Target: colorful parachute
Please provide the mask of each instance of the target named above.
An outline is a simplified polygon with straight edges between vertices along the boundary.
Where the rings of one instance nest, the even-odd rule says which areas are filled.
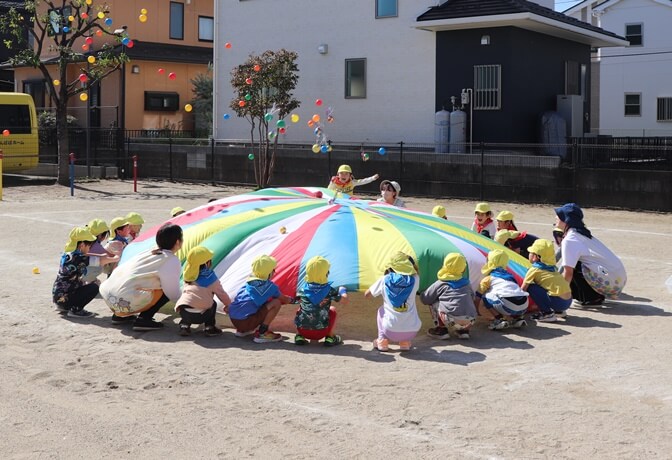
[[[285,294],[292,296],[304,282],[306,262],[315,255],[321,255],[331,262],[330,278],[334,286],[344,285],[350,291],[364,291],[383,274],[384,265],[395,252],[402,251],[415,259],[420,267],[421,291],[434,282],[445,255],[457,251],[467,257],[470,282],[475,289],[482,276],[480,271],[490,250],[495,248],[504,249],[501,245],[462,226],[420,211],[394,207],[380,202],[341,197],[326,189],[309,187],[267,189],[224,198],[199,207],[170,220],[184,229],[184,245],[178,256],[184,261],[187,251],[201,244],[214,252],[213,268],[227,292],[235,294],[250,274],[251,261],[260,254],[267,254],[277,258],[278,265],[273,279]],[[124,250],[122,262],[135,254],[153,247],[158,226],[144,232]],[[510,257],[508,269],[520,283],[529,265],[525,259],[507,250]]]

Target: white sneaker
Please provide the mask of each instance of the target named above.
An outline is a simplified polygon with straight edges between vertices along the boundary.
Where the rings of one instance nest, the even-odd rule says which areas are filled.
[[[557,322],[558,319],[555,313],[549,313],[541,316],[536,320],[539,322]]]
[[[255,334],[256,331],[253,329],[254,330],[246,331],[241,331],[237,330],[234,332],[234,336],[239,337],[246,337]]]
[[[509,322],[504,319],[500,318],[498,318],[491,322],[489,326],[488,325],[488,329],[493,330],[503,330],[509,328],[510,326]]]

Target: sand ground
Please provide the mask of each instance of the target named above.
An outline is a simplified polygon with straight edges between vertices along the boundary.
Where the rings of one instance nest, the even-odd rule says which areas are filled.
[[[164,331],[143,333],[110,324],[110,312],[99,298],[89,306],[98,315],[91,320],[69,320],[53,312],[50,295],[60,253],[70,228],[96,217],[108,220],[131,211],[141,212],[149,226],[162,222],[173,206],[194,207],[210,199],[245,191],[238,188],[142,181],[136,194],[128,181],[81,182],[71,198],[68,188],[6,177],[0,216],[3,237],[0,241],[0,362],[2,393],[0,400],[0,450],[3,458],[378,458],[457,458],[461,459],[594,458],[601,459],[670,458],[672,450],[672,334],[672,295],[663,284],[672,274],[672,215],[586,208],[586,222],[596,235],[623,258],[629,279],[623,298],[596,309],[571,308],[568,320],[552,324],[530,324],[526,329],[493,333],[480,321],[469,341],[437,341],[420,334],[409,353],[372,351],[377,301],[364,301],[360,296],[340,310],[339,330],[346,344],[335,348],[293,346],[292,307],[283,312],[275,328],[287,338],[286,342],[262,345],[234,337],[227,317],[217,319],[226,332],[222,337],[178,337],[175,317],[167,309],[156,316],[167,324]],[[548,239],[554,217],[552,207],[496,203],[493,208],[513,210],[520,228]],[[469,225],[474,203],[444,199],[429,200],[406,197],[408,206],[429,211],[437,202],[445,205],[451,220]],[[426,328],[432,324],[424,307],[420,312]]]

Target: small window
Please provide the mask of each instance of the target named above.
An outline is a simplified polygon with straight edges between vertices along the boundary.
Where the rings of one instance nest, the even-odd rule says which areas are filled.
[[[170,2],[170,11],[169,38],[171,39],[184,40],[184,4],[176,2]]]
[[[179,94],[175,92],[151,92],[145,91],[145,104],[144,109],[147,111],[177,111],[179,108]]]
[[[212,42],[214,39],[214,18],[212,17],[199,16],[198,23],[198,31],[199,35],[198,37],[199,41],[203,41]]]
[[[629,46],[643,46],[643,26],[640,22],[640,24],[625,24],[625,38],[630,42]]]
[[[398,15],[398,0],[376,0],[376,18],[397,17]]]
[[[641,116],[641,94],[637,93],[626,93],[625,97],[624,116]]]
[[[657,98],[657,121],[666,121],[664,122],[672,121],[672,97],[663,97],[661,98]]]
[[[366,59],[346,59],[345,64],[345,98],[366,98]]]
[[[497,110],[501,109],[501,65],[478,65],[474,67],[474,103],[473,108],[476,110]]]

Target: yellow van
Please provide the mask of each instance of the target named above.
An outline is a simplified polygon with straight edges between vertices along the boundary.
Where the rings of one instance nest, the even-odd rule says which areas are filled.
[[[16,172],[36,167],[38,163],[39,144],[38,135],[38,125],[35,106],[32,98],[29,94],[0,92],[0,149],[3,153],[2,172]]]

